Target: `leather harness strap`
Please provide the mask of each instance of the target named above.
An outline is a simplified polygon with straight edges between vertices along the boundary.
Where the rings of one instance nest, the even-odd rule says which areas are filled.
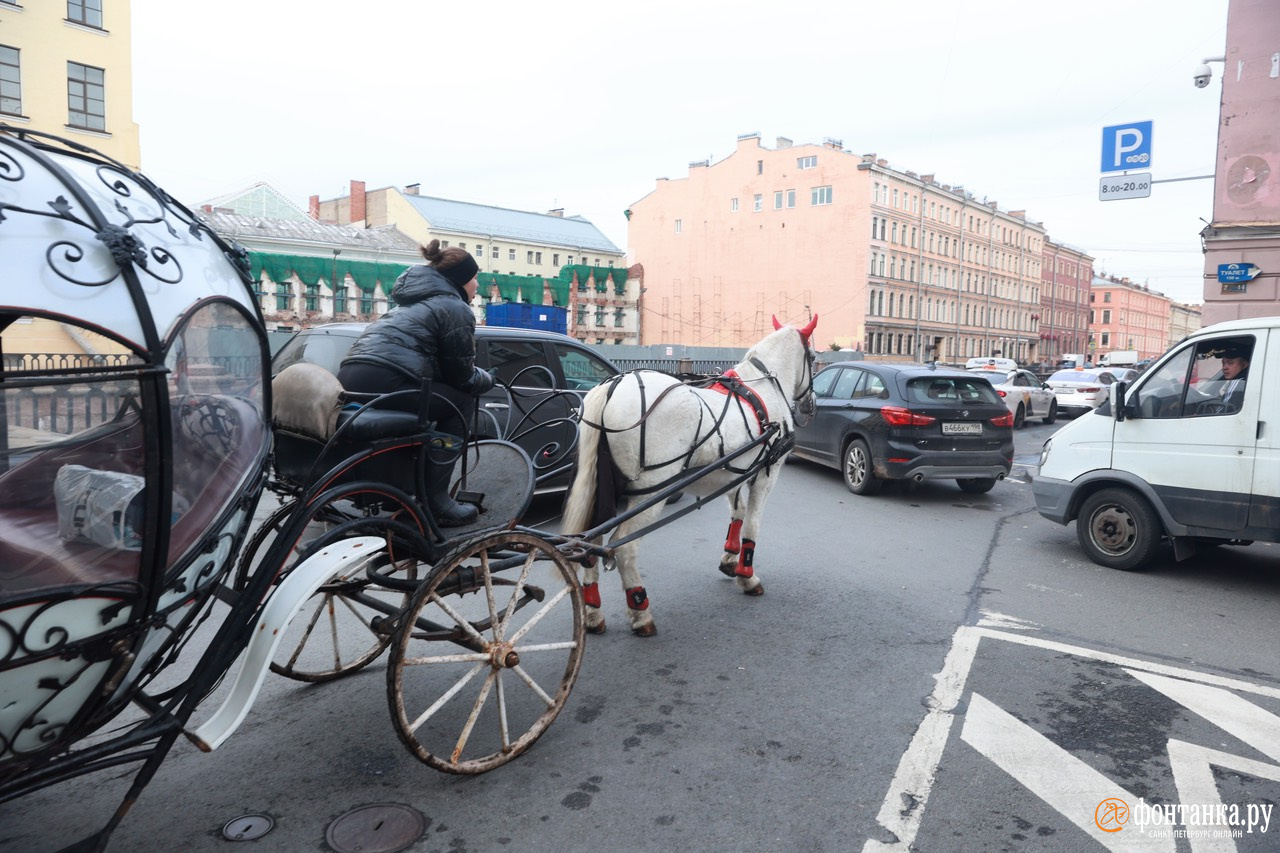
[[[707,389],[734,397],[750,406],[762,434],[769,420],[767,408],[764,402],[756,392],[745,383],[734,369],[728,369]]]

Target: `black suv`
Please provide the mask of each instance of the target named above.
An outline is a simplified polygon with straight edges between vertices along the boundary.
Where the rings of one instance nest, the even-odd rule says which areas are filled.
[[[818,412],[808,425],[798,428],[793,455],[841,470],[848,489],[861,496],[876,492],[885,480],[955,479],[963,492],[986,493],[1011,470],[1013,453],[1013,416],[986,378],[972,373],[928,365],[908,365],[862,361],[837,363],[819,372],[813,380]]]
[[[538,475],[538,491],[567,489],[582,395],[596,385],[620,372],[615,365],[585,344],[564,335],[536,330],[491,326],[476,327],[477,363],[482,369],[494,370],[501,384],[481,397],[477,431],[481,437],[501,437],[514,441],[528,453]],[[272,358],[272,376],[296,362],[309,362],[323,367],[336,375],[341,361],[367,323],[331,323],[298,331]]]

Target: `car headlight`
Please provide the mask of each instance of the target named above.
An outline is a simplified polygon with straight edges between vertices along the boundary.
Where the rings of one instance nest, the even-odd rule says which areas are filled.
[[[1047,462],[1052,442],[1052,437],[1051,439],[1046,440],[1042,448],[1040,455],[1038,467],[1043,468]]]

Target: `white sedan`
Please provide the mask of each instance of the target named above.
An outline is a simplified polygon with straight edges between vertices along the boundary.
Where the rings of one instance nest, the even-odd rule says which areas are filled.
[[[1058,415],[1059,401],[1054,392],[1034,374],[1027,370],[1015,367],[985,365],[970,368],[970,372],[987,377],[1014,417],[1014,429],[1023,428],[1027,418],[1040,417],[1046,425],[1054,423]]]
[[[1109,398],[1111,385],[1120,380],[1129,381],[1129,377],[1136,376],[1136,371],[1127,368],[1101,369],[1074,368],[1057,371],[1048,378],[1047,383],[1057,398],[1058,408],[1064,412],[1080,414],[1091,412]]]

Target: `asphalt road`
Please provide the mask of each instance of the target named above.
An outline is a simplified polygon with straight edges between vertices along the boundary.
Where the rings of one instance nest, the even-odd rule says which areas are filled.
[[[1052,428],[1036,424],[1018,433],[1015,475],[986,495],[966,495],[949,482],[893,487],[869,499],[847,493],[836,471],[790,462],[769,502],[755,558],[767,594],[745,597],[716,571],[727,520],[717,505],[691,514],[645,539],[640,557],[659,634],[643,639],[626,632],[623,593],[613,573],[600,582],[610,633],[589,639],[584,666],[564,712],[529,752],[484,776],[450,777],[423,766],[401,746],[390,723],[383,661],[334,684],[306,685],[271,676],[241,729],[211,755],[181,741],[112,840],[115,851],[327,851],[326,830],[338,816],[371,803],[408,805],[425,819],[413,851],[624,851],[1275,850],[1280,847],[1280,814],[1264,834],[1260,822],[1267,806],[1280,803],[1280,553],[1274,546],[1227,547],[1179,564],[1170,555],[1146,573],[1130,574],[1096,567],[1081,554],[1073,532],[1037,516],[1025,474]],[[116,806],[124,770],[81,779],[0,807],[0,851],[51,851],[92,829]],[[1212,806],[1216,800],[1260,821],[1240,837],[1161,838],[1172,826],[1153,824],[1150,803]],[[223,825],[250,813],[270,816],[274,827],[256,842],[228,842]],[[530,521],[553,525],[554,502],[536,503]],[[1130,810],[1124,824],[1103,804],[1118,799]]]

